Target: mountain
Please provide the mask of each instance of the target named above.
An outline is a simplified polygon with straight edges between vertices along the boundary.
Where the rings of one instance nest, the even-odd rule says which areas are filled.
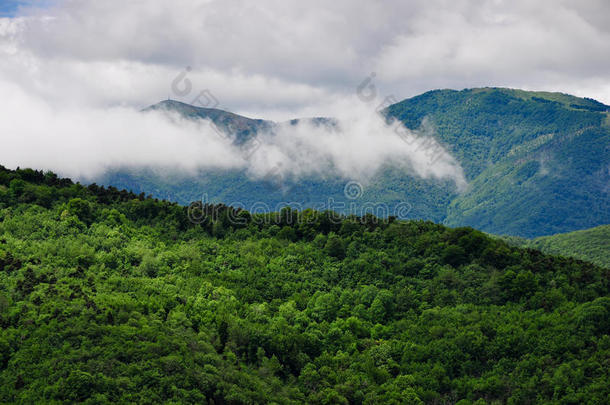
[[[238,202],[249,208],[258,203],[272,209],[284,202],[295,202],[304,207],[316,207],[332,199],[340,207],[355,207],[361,209],[372,203],[385,204],[389,216],[401,202],[407,201],[409,206],[402,217],[427,219],[453,226],[471,226],[491,233],[512,235],[530,238],[587,228],[610,223],[610,107],[594,100],[558,93],[536,92],[499,88],[482,88],[462,90],[434,90],[392,105],[385,110],[388,120],[397,119],[413,130],[425,125],[433,130],[435,138],[456,158],[464,169],[470,187],[461,192],[449,181],[423,180],[393,166],[386,166],[372,178],[360,198],[355,201],[345,197],[344,190],[347,179],[331,175],[306,178],[292,184],[288,179],[276,179],[273,173],[262,179],[254,179],[244,171],[202,171],[193,177],[154,168],[129,169],[115,168],[96,179],[97,183],[122,187],[187,204],[204,196],[211,202]],[[261,130],[273,130],[275,122],[254,120],[219,110],[199,108],[173,101],[166,101],[149,108],[171,110],[192,118],[209,118],[230,133],[236,133],[235,143],[243,143]],[[329,119],[318,118],[326,126]]]
[[[7,170],[0,166],[0,403],[151,403],[277,404],[479,403],[605,403],[610,394],[608,359],[610,355],[610,272],[590,263],[511,246],[472,228],[452,229],[432,222],[338,216],[327,212],[283,210],[272,214],[249,213],[222,205],[185,207],[112,188],[86,186],[33,169]]]
[[[176,113],[185,118],[192,119],[207,119],[213,122],[215,126],[225,134],[232,136],[235,143],[240,145],[248,141],[258,133],[265,131],[273,131],[277,126],[277,122],[259,119],[253,119],[219,109],[213,108],[198,107],[189,104],[174,100],[165,100],[141,110],[144,112],[155,111],[160,111]],[[325,117],[314,117],[310,118],[293,119],[287,122],[292,125],[296,125],[304,121],[317,125],[333,126],[337,124],[333,119]]]
[[[174,100],[164,100],[143,110],[143,112],[154,111],[161,111],[177,113],[186,118],[193,119],[209,119],[224,133],[233,136],[236,144],[242,144],[260,131],[265,131],[270,130],[273,125],[272,122],[259,119],[252,119],[219,109],[198,107]]]
[[[610,224],[589,229],[554,235],[541,237],[531,240],[513,237],[506,237],[505,240],[510,243],[519,246],[537,249],[549,254],[559,255],[576,258],[594,263],[599,266],[609,268],[610,266]]]
[[[345,196],[346,179],[330,173],[323,177],[303,176],[296,182],[273,171],[261,178],[255,178],[243,170],[221,170],[209,169],[201,170],[195,175],[186,175],[182,172],[164,168],[147,167],[135,168],[115,167],[92,180],[97,184],[110,185],[131,190],[138,194],[143,193],[188,205],[194,201],[204,201],[214,203],[222,203],[268,211],[278,210],[287,204],[306,208],[329,209],[339,212],[362,212],[372,201],[382,208],[368,211],[377,215],[386,216],[401,212],[403,218],[426,218],[439,222],[443,221],[445,208],[456,191],[455,185],[450,180],[425,180],[411,175],[398,168],[386,166],[381,172],[369,180],[360,197],[355,200]],[[197,107],[173,100],[166,100],[149,107],[142,111],[163,111],[177,114],[189,119],[210,119],[223,134],[229,136],[237,146],[248,148],[248,142],[260,131],[274,131],[282,124],[296,125],[305,121],[315,126],[336,127],[337,121],[331,118],[320,117],[293,119],[283,123],[252,119],[218,109]],[[405,205],[405,193],[409,196]]]
[[[467,225],[493,233],[533,237],[587,228],[610,223],[610,107],[589,99],[583,99],[559,93],[531,92],[507,89],[486,88],[458,91],[445,90],[429,92],[388,107],[388,114],[399,119],[409,127],[417,127],[426,116],[434,125],[437,137],[457,158],[464,168],[470,187],[468,191],[454,197],[448,207],[444,223],[454,226]]]

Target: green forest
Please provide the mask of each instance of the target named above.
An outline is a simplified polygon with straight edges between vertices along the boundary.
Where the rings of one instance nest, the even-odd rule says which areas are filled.
[[[508,242],[518,246],[534,248],[550,254],[573,257],[593,263],[603,267],[610,267],[610,225],[603,225],[598,227],[566,233],[540,237],[531,240],[512,236],[503,236],[502,238]]]
[[[434,134],[461,164],[470,186],[466,192],[455,194],[447,206],[443,223],[451,227],[467,225],[491,233],[532,238],[599,226],[610,223],[610,200],[607,189],[610,179],[608,168],[610,164],[610,107],[591,99],[576,97],[561,93],[537,92],[503,88],[476,88],[461,90],[434,90],[389,106],[387,110],[388,116],[396,118],[410,128],[417,128],[425,119],[431,124]]]
[[[610,107],[594,100],[561,93],[538,92],[504,88],[475,88],[461,90],[433,90],[398,102],[381,111],[389,122],[396,120],[420,135],[434,138],[460,163],[469,186],[461,191],[448,179],[421,178],[408,168],[389,163],[370,176],[360,198],[351,201],[342,193],[346,180],[330,171],[322,176],[312,175],[296,179],[272,171],[262,178],[257,178],[244,170],[201,168],[196,174],[186,174],[182,171],[147,167],[112,167],[91,181],[141,192],[187,205],[204,191],[212,203],[240,203],[250,208],[261,202],[274,208],[286,201],[298,202],[305,208],[327,207],[329,199],[360,210],[370,204],[384,203],[393,211],[398,204],[408,202],[412,209],[399,219],[424,219],[454,227],[467,225],[489,233],[533,238],[610,224],[610,171]],[[276,122],[251,119],[220,110],[196,107],[174,101],[163,101],[145,110],[170,111],[192,120],[210,119],[221,129],[234,128],[234,143],[242,145],[256,138],[258,132],[272,131]],[[333,120],[317,118],[319,125]],[[347,215],[355,211],[342,208]]]
[[[450,228],[427,221],[348,217],[329,212],[283,210],[277,213],[253,214],[219,204],[183,206],[114,188],[78,184],[51,173],[28,169],[9,170],[0,166],[0,403],[81,403],[333,404],[535,404],[602,404],[610,402],[610,324],[609,269],[576,259],[552,256],[533,249],[516,247],[471,228]]]

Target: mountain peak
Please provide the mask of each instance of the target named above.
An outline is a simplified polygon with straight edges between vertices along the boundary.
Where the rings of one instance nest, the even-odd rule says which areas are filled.
[[[247,141],[251,135],[262,130],[269,130],[274,124],[273,122],[260,119],[254,119],[243,116],[227,111],[215,108],[200,107],[185,103],[180,101],[167,99],[157,103],[142,110],[143,112],[154,111],[163,111],[176,112],[185,118],[192,119],[207,119],[224,132],[233,137],[236,144],[241,144]]]
[[[238,117],[245,119],[251,119],[228,111],[216,108],[202,107],[197,106],[176,100],[166,99],[168,100],[163,100],[144,109],[142,111],[164,110],[177,112],[185,116],[195,118],[207,118],[212,119],[216,116],[223,115]]]
[[[167,99],[152,105],[142,110],[143,112],[154,111],[163,111],[176,112],[185,118],[194,119],[209,119],[224,132],[235,136],[235,141],[238,145],[244,142],[253,134],[262,130],[272,130],[278,123],[268,120],[250,118],[217,108],[198,107],[190,104],[175,100]],[[284,123],[294,126],[305,122],[317,126],[325,126],[331,128],[335,128],[339,125],[337,119],[326,117],[311,117],[309,118],[298,118],[287,121]]]

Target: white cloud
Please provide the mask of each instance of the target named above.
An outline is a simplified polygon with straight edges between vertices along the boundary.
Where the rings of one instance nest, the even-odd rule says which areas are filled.
[[[401,167],[407,172],[424,177],[448,178],[460,186],[466,184],[461,168],[453,158],[443,150],[438,150],[432,156],[416,142],[412,142],[411,133],[400,127],[403,138],[372,109],[354,98],[335,106],[333,110],[337,114],[338,127],[315,125],[305,120],[296,125],[281,123],[272,131],[260,134],[255,141],[258,147],[246,154],[227,137],[220,134],[209,121],[184,119],[175,113],[143,112],[125,107],[101,109],[83,107],[57,108],[23,92],[18,86],[0,83],[0,91],[5,97],[0,100],[0,108],[7,118],[0,121],[0,132],[3,136],[0,162],[9,167],[25,166],[58,171],[62,174],[78,178],[94,178],[108,168],[119,166],[164,168],[194,173],[201,168],[244,169],[255,178],[265,178],[272,170],[295,179],[305,176],[335,174],[347,178],[365,181],[371,177],[386,163]]]
[[[14,52],[5,52],[0,74],[12,80],[47,86],[42,95],[69,101],[75,99],[109,105],[124,103],[141,106],[166,96],[172,78],[187,66],[192,66],[197,88],[210,88],[225,105],[239,111],[250,111],[262,114],[271,109],[287,118],[313,106],[319,116],[337,98],[353,93],[355,87],[370,71],[376,71],[379,85],[384,92],[402,98],[438,87],[460,88],[482,86],[506,86],[553,90],[568,88],[580,96],[595,96],[610,105],[610,93],[590,83],[610,83],[610,4],[602,0],[564,1],[465,1],[421,0],[406,2],[391,0],[355,4],[349,0],[307,2],[271,0],[248,2],[244,0],[118,1],[63,0],[50,7],[26,10],[27,15],[0,23],[0,52],[12,47]]]
[[[19,17],[0,19],[0,106],[5,116],[1,121],[1,164],[65,169],[68,173],[94,171],[102,164],[126,163],[169,163],[189,168],[203,161],[244,167],[222,143],[200,144],[203,138],[191,124],[183,130],[158,118],[142,117],[135,111],[169,96],[190,103],[200,90],[209,89],[223,108],[256,117],[281,120],[302,116],[336,116],[344,118],[345,133],[335,134],[301,126],[290,129],[292,138],[304,142],[307,153],[297,156],[280,135],[267,145],[270,154],[286,161],[286,170],[303,171],[312,155],[342,172],[374,169],[380,160],[402,159],[423,176],[448,176],[459,179],[459,170],[447,156],[445,169],[427,173],[420,152],[396,145],[396,139],[380,135],[375,145],[363,134],[385,132],[367,113],[351,114],[362,109],[352,102],[357,85],[372,71],[377,73],[375,81],[380,96],[394,94],[398,100],[433,88],[459,88],[482,86],[505,86],[541,90],[562,91],[595,98],[610,105],[610,5],[605,1],[495,1],[391,0],[372,2],[263,0],[251,3],[244,0],[118,1],[59,0],[42,8],[23,8]],[[193,68],[188,74],[193,90],[181,98],[171,92],[171,82],[187,65]],[[195,146],[187,150],[175,146],[193,141]]]
[[[102,110],[89,108],[58,108],[31,97],[16,86],[0,83],[0,92],[4,96],[0,101],[0,107],[4,117],[0,122],[0,132],[3,138],[0,153],[0,162],[7,167],[29,167],[52,170],[75,177],[86,177],[98,175],[106,168],[118,165],[135,167],[144,166],[164,166],[192,172],[201,167],[242,168],[243,160],[227,139],[220,137],[204,122],[194,122],[174,117],[170,119],[158,114],[146,114],[129,108],[117,107]]]
[[[248,169],[256,177],[262,177],[275,170],[281,172],[283,176],[296,178],[304,176],[318,175],[323,177],[330,173],[335,173],[347,179],[353,179],[365,182],[371,178],[385,165],[401,168],[406,172],[425,178],[439,178],[452,180],[460,189],[466,185],[462,169],[453,157],[431,138],[433,134],[429,131],[420,134],[408,130],[397,122],[389,125],[375,111],[371,104],[366,104],[353,97],[334,104],[333,109],[337,118],[335,125],[321,125],[308,120],[302,120],[297,124],[283,123],[272,133],[262,134],[258,139],[262,144],[250,158]]]

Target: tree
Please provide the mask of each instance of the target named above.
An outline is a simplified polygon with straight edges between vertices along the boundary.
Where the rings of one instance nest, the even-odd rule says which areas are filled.
[[[332,232],[328,237],[327,241],[325,245],[324,250],[329,256],[334,257],[338,259],[343,259],[345,256],[345,247],[343,242],[341,238]]]
[[[280,239],[284,239],[292,242],[296,241],[297,237],[295,230],[292,227],[288,226],[284,226],[277,234],[277,238]]]
[[[68,203],[68,209],[69,213],[76,216],[81,221],[87,225],[90,225],[93,221],[93,214],[91,204],[87,201],[80,198],[72,198]]]

